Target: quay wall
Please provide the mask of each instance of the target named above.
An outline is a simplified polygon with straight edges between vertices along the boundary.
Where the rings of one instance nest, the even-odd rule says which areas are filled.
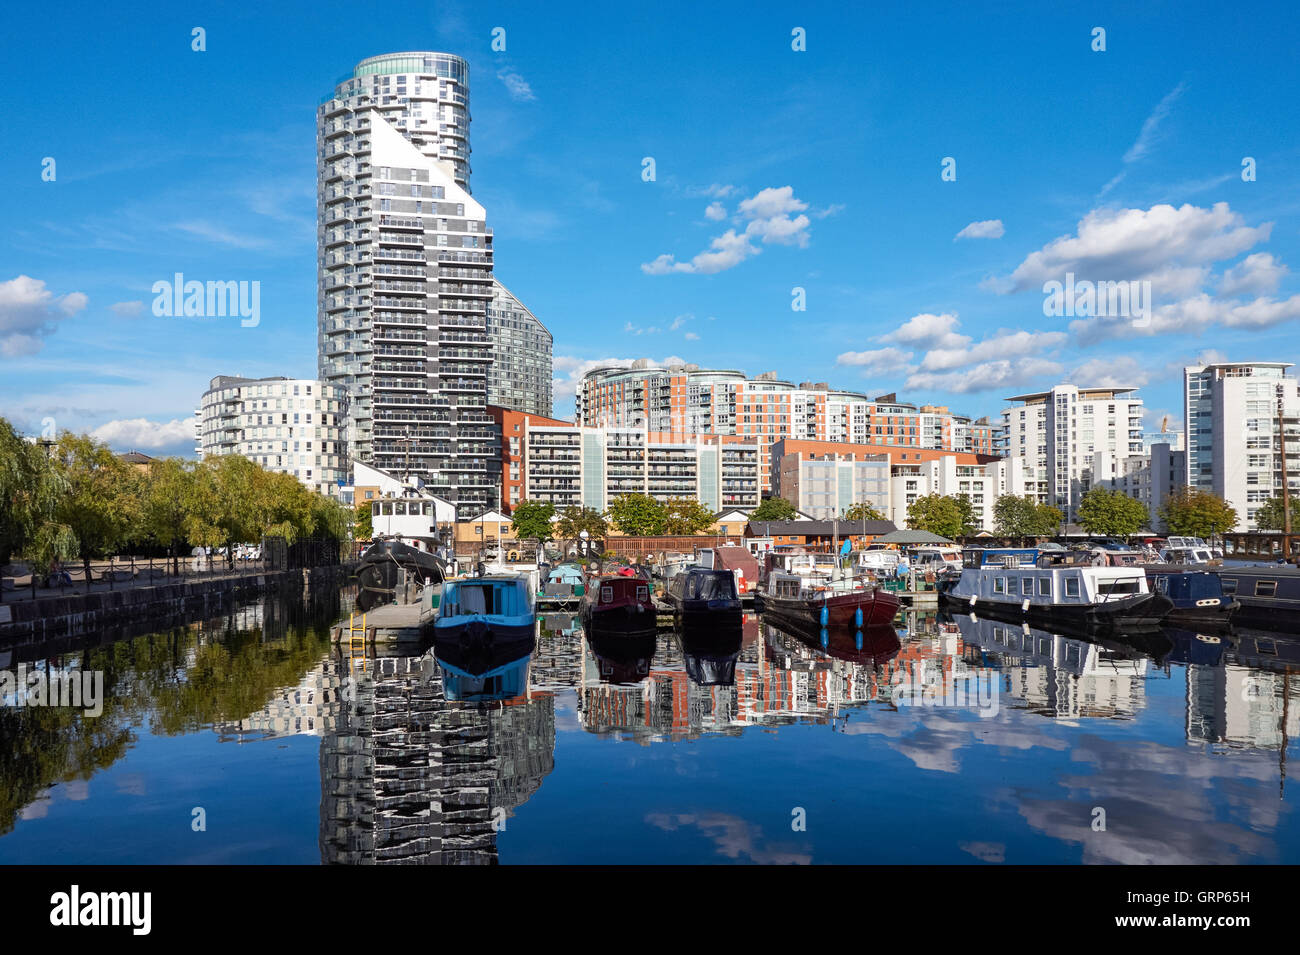
[[[68,594],[0,603],[0,649],[96,632],[103,629],[147,624],[156,620],[195,619],[225,611],[238,603],[272,593],[293,593],[325,586],[338,586],[356,571],[356,563],[248,574],[88,593]]]

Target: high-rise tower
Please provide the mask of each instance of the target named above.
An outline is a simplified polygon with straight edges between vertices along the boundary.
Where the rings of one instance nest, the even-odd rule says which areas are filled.
[[[352,458],[392,472],[419,474],[433,492],[457,503],[461,518],[475,516],[497,499],[489,462],[492,430],[485,408],[492,351],[485,321],[494,289],[492,238],[483,207],[469,196],[469,67],[461,57],[435,52],[407,52],[364,58],[321,103],[317,115],[318,187],[318,365],[321,379],[345,387],[350,395],[349,450]]]

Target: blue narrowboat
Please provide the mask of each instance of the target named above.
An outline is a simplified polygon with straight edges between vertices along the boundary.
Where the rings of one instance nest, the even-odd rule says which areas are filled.
[[[1146,565],[1145,570],[1151,592],[1168,597],[1174,605],[1165,620],[1172,626],[1191,624],[1200,627],[1227,627],[1241,604],[1234,597],[1225,593],[1219,573],[1180,565]]]
[[[483,672],[487,661],[499,656],[514,657],[517,649],[526,646],[531,653],[536,628],[533,597],[528,578],[522,576],[499,575],[451,580],[443,585],[433,627],[435,650],[440,663],[446,661],[468,672]]]

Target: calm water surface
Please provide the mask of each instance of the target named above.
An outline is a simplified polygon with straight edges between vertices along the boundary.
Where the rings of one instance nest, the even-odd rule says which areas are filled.
[[[1290,742],[1300,730],[1300,643],[1257,633],[1221,638],[1180,631],[1100,643],[972,618],[900,617],[895,630],[827,643],[783,633],[751,618],[735,638],[661,633],[649,647],[592,645],[571,615],[543,615],[533,656],[502,664],[485,687],[441,670],[431,650],[367,658],[330,645],[328,627],[346,610],[348,596],[332,595],[309,606],[262,602],[215,621],[44,658],[0,653],[0,669],[37,666],[104,671],[107,701],[97,720],[68,709],[0,707],[0,863],[730,862],[791,863],[1216,863],[1300,861],[1297,788],[1286,779]],[[506,698],[464,702],[476,694]]]

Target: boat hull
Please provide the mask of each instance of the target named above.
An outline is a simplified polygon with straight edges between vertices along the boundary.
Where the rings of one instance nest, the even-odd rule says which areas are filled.
[[[958,596],[947,590],[939,592],[941,601],[952,610],[1013,621],[1040,622],[1048,628],[1055,623],[1072,627],[1089,629],[1096,628],[1135,629],[1158,627],[1174,607],[1172,601],[1162,595],[1141,593],[1102,604],[1029,604],[1005,602]]]
[[[760,612],[793,623],[803,630],[814,629],[855,630],[888,625],[899,611],[900,601],[897,595],[881,589],[836,594],[825,599],[804,599],[763,594]]]
[[[439,661],[444,661],[469,674],[475,675],[484,673],[503,661],[529,655],[535,647],[535,627],[531,620],[526,623],[488,620],[483,617],[436,622],[433,629],[434,650]]]

